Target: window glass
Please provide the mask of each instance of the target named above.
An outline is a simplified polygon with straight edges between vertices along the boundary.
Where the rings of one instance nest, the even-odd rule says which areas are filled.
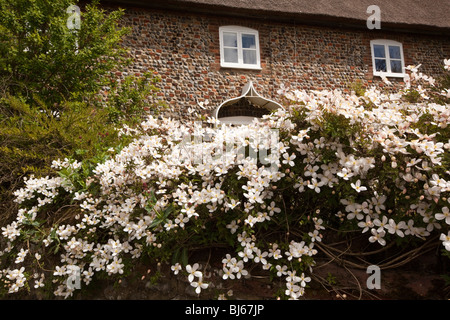
[[[236,49],[228,48],[224,48],[224,60],[225,62],[234,63],[238,63],[238,50]]]
[[[236,47],[237,49],[237,33],[224,32],[223,35],[223,42],[225,47]]]
[[[396,73],[402,73],[402,69],[401,60],[391,60],[391,72]]]
[[[375,59],[376,71],[386,72],[387,71],[386,66],[386,60],[384,59]]]
[[[242,34],[242,46],[243,48],[256,49],[256,44],[255,35],[249,34]]]
[[[375,44],[374,47],[374,56],[376,57],[385,58],[385,46],[383,45],[379,45]]]
[[[400,47],[398,46],[389,46],[389,57],[392,59],[401,59]]]
[[[257,62],[256,54],[256,50],[243,50],[243,58],[244,64],[256,64]]]

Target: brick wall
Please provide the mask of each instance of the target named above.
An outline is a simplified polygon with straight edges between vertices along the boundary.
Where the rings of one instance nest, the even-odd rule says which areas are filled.
[[[268,109],[254,105],[247,99],[242,98],[236,102],[231,105],[225,105],[221,107],[218,113],[218,118],[227,117],[242,116],[257,117],[261,118],[262,116],[271,113]]]
[[[151,10],[136,8],[127,8],[122,24],[132,27],[132,33],[124,40],[124,45],[130,48],[137,61],[126,73],[138,73],[153,70],[161,77],[159,99],[165,101],[170,107],[170,113],[175,116],[187,117],[187,106],[195,107],[198,101],[210,100],[209,108],[212,110],[225,100],[239,96],[244,85],[251,80],[259,94],[274,101],[280,101],[277,91],[281,84],[300,89],[347,89],[350,84],[358,80],[362,81],[365,85],[383,85],[380,78],[372,76],[372,63],[370,51],[370,40],[384,38],[398,41],[403,44],[405,65],[422,63],[421,71],[434,76],[440,75],[444,58],[450,58],[450,37],[389,32],[381,30],[360,30],[281,23],[264,20],[226,17],[218,15],[188,14],[183,12]],[[220,68],[219,27],[223,25],[237,25],[252,28],[259,31],[262,71]],[[396,84],[402,80],[391,79]]]

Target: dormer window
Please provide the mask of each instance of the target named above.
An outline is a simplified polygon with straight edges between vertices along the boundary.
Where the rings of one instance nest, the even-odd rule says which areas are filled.
[[[403,53],[402,44],[396,41],[380,39],[381,40],[371,40],[371,48],[373,67],[373,73],[375,76],[398,77],[404,77],[405,73],[404,68],[404,58]]]
[[[261,69],[260,60],[259,35],[257,30],[244,27],[234,26],[223,26],[219,28],[220,44],[221,67],[228,68],[255,69]]]

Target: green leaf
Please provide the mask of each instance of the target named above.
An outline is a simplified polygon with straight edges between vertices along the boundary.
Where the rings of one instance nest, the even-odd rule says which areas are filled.
[[[187,248],[183,248],[182,252],[181,253],[181,262],[183,266],[186,266],[188,263],[188,250]]]
[[[149,226],[149,228],[153,228],[159,226],[160,224],[165,222],[170,214],[171,213],[172,213],[174,209],[172,204],[169,204],[169,205],[166,209],[161,212],[162,211],[157,211],[156,213],[156,217],[153,221]]]
[[[163,221],[161,219],[157,218],[155,218],[149,226],[150,230],[152,228],[154,228],[160,225]]]
[[[179,260],[180,253],[180,249],[181,248],[177,247],[174,252],[172,256],[172,265],[175,265]]]

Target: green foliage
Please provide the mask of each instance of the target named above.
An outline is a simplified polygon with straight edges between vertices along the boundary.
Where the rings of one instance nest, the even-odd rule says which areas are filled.
[[[141,119],[143,114],[150,110],[148,108],[149,104],[148,97],[158,90],[156,86],[160,78],[155,77],[151,72],[147,72],[140,76],[130,75],[126,77],[121,81],[113,80],[115,79],[110,80],[110,90],[107,96],[106,108],[109,112],[111,121],[115,122],[119,122],[125,119],[132,120],[133,124],[138,124]],[[156,110],[151,110],[153,112]]]
[[[14,1],[0,0],[0,91],[15,96],[21,96],[28,102],[42,101],[52,108],[56,108],[66,100],[79,101],[93,96],[105,83],[105,76],[112,70],[129,62],[125,50],[120,44],[121,39],[126,34],[127,29],[118,27],[119,18],[123,15],[123,10],[117,10],[107,14],[97,6],[97,2],[89,4],[82,10],[80,29],[68,29],[67,22],[69,15],[66,11],[69,6],[75,4],[73,0],[59,0],[55,1],[37,0],[20,0]]]
[[[11,198],[10,192],[22,184],[22,178],[27,175],[45,176],[54,171],[50,167],[53,160],[60,158],[71,157],[80,159],[95,158],[110,147],[114,147],[126,142],[127,136],[119,137],[115,124],[109,121],[109,111],[105,109],[97,109],[78,102],[66,103],[60,112],[56,113],[42,104],[37,106],[30,105],[18,98],[9,96],[0,99],[0,169],[1,197],[0,201],[4,204]]]
[[[408,89],[406,92],[406,94],[404,96],[407,101],[411,103],[417,103],[420,99],[420,94],[417,90],[413,89]]]
[[[156,112],[149,102],[149,98],[157,89],[158,78],[149,72],[140,76],[130,75],[121,81],[115,80],[115,71],[131,62],[125,48],[121,46],[122,37],[128,32],[128,28],[119,28],[119,21],[123,14],[122,10],[106,12],[98,7],[98,2],[94,1],[81,9],[80,29],[68,29],[67,22],[70,15],[66,9],[77,2],[66,0],[49,1],[41,0],[22,0],[14,1],[0,0],[0,207],[4,213],[0,217],[0,225],[11,219],[9,215],[17,209],[13,202],[12,191],[23,185],[23,177],[30,175],[45,176],[54,172],[51,167],[52,161],[59,158],[85,160],[85,175],[78,177],[80,182],[84,180],[92,168],[108,154],[108,147],[118,148],[130,139],[125,136],[119,137],[117,129],[124,124],[132,125],[140,121],[147,111]]]
[[[328,272],[326,280],[329,285],[332,286],[336,285],[338,282],[337,283],[337,279],[334,275],[333,276],[331,272]]]
[[[364,96],[364,94],[366,89],[362,81],[358,79],[359,80],[357,80],[349,85],[350,90],[353,91],[354,91],[356,96]]]

